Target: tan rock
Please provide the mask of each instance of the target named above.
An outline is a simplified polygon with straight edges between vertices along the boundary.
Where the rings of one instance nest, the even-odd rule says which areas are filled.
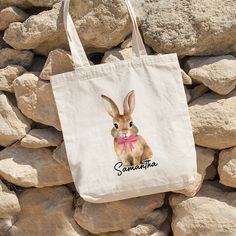
[[[56,49],[56,50],[51,51],[48,56],[47,60],[42,71],[40,75],[40,78],[45,80],[49,80],[51,75],[54,75],[71,71],[75,70],[74,69],[73,61],[70,53],[64,50],[60,49]]]
[[[181,73],[183,82],[185,85],[189,85],[192,84],[192,78],[191,80],[190,76],[187,75],[184,70],[181,69]]]
[[[15,79],[13,83],[14,90],[16,95],[17,101],[18,106],[22,113],[26,116],[37,122],[47,125],[55,127],[57,130],[61,130],[60,125],[59,119],[51,87],[50,83],[40,80],[37,76],[32,73],[26,73]]]
[[[16,195],[14,192],[9,190],[1,180],[0,181],[0,218],[10,218],[20,212],[20,207],[17,196]]]
[[[63,142],[62,141],[61,145],[56,148],[53,152],[53,158],[58,162],[63,165],[68,169],[69,169],[69,165],[67,156],[65,147],[65,143]]]
[[[191,1],[185,0],[181,1],[177,0],[171,1],[145,1],[143,9],[147,8],[148,12],[148,15],[141,27],[145,43],[153,48],[156,52],[165,53],[176,53],[180,56],[203,55],[224,55],[224,54],[236,51],[236,31],[235,24],[236,2],[235,0],[229,0],[226,5],[225,2],[220,0],[203,0]],[[218,7],[212,7],[213,5]]]
[[[132,35],[131,35],[125,39],[123,43],[122,41],[121,48],[122,49],[128,48],[132,47]]]
[[[155,232],[157,231],[156,227],[152,226],[154,225],[142,224],[144,225],[138,225],[135,227],[128,230],[127,231],[127,236],[147,236],[151,235]]]
[[[190,90],[191,99],[192,101],[200,97],[208,91],[208,88],[203,84],[201,84],[194,87],[194,88]]]
[[[15,79],[19,76],[26,72],[26,71],[22,66],[12,65],[10,66],[8,66],[2,69],[0,69],[0,90],[10,92],[14,92],[13,86],[12,84]]]
[[[224,97],[213,93],[208,93],[193,101],[190,105],[189,109],[193,130],[196,145],[217,149],[223,149],[231,147],[236,146],[236,121],[235,117],[236,107],[236,91],[233,91],[228,95]]]
[[[41,1],[35,0],[0,0],[0,5],[5,6],[15,6],[19,7],[23,9],[30,8],[34,6],[35,7],[51,7],[59,0],[39,0]]]
[[[9,230],[7,235],[28,236],[43,236],[41,235],[50,236],[56,235],[71,236],[85,236],[87,235],[76,223],[73,218],[72,198],[73,197],[70,191],[64,186],[58,187],[49,187],[40,189],[32,188],[26,190],[19,195],[19,199],[21,207],[21,213],[17,216],[17,220],[12,228]]]
[[[9,24],[15,22],[21,22],[25,21],[28,17],[29,15],[20,9],[16,7],[10,6],[12,7],[9,7],[5,8],[0,11],[0,31],[5,29],[8,28]]]
[[[21,144],[23,147],[30,148],[37,148],[53,146],[57,146],[62,142],[63,136],[62,138],[62,133],[53,128],[48,128],[44,129],[33,129],[21,140]]]
[[[16,216],[8,218],[6,218],[5,219],[3,218],[1,219],[0,217],[0,231],[1,235],[5,235],[4,236],[8,234],[6,234],[13,225],[16,220]]]
[[[105,52],[103,59],[102,57],[102,62],[100,63],[113,63],[117,62],[121,60],[130,59],[132,56],[132,48],[127,48],[123,49],[119,48],[115,48]]]
[[[201,187],[206,174],[206,171],[207,167],[211,165],[214,160],[215,151],[210,149],[198,147],[196,147],[197,157],[197,175],[196,179],[193,183],[181,190],[175,191],[175,192],[184,194],[185,196],[192,197],[199,191]]]
[[[127,35],[131,32],[131,22],[124,1],[120,0],[113,2],[107,2],[106,0],[92,1],[73,0],[71,3],[71,14],[75,23],[76,27],[79,31],[79,35],[84,47],[96,51],[104,51],[117,45],[122,42]],[[54,4],[52,9],[42,12],[37,15],[30,16],[24,23],[12,23],[5,32],[4,39],[8,44],[17,49],[33,49],[40,54],[46,55],[51,51],[58,48],[68,49],[68,44],[63,25],[62,14],[61,15],[62,9],[61,3]]]
[[[153,210],[162,206],[164,198],[164,194],[157,194],[153,195],[125,200],[120,201],[107,203],[97,204],[86,202],[80,207],[77,207],[75,211],[74,217],[78,224],[92,233],[98,234],[112,231],[116,231],[128,229],[132,227],[132,225],[137,219],[142,218],[147,214],[153,211]]]
[[[19,65],[24,67],[27,68],[32,64],[33,58],[33,53],[30,51],[17,50],[9,48],[4,48],[0,49],[0,59],[1,57],[0,64],[0,69],[3,68],[7,67],[9,65]]]
[[[182,195],[175,194],[171,196],[169,200],[171,206],[173,210],[172,225],[173,234],[176,236],[205,236],[209,235],[220,236],[231,236],[236,235],[236,224],[235,226],[236,218],[236,192],[225,192],[220,189],[220,186],[216,187],[211,184],[206,182],[196,196],[192,198],[188,198]]]
[[[23,147],[18,144],[15,144],[10,147],[6,148],[0,152],[0,174],[3,178],[12,183],[24,187],[33,187],[31,186],[42,188],[40,187],[59,185],[66,184],[72,182],[72,178],[69,170],[68,170],[62,165],[57,162],[52,158],[52,154],[51,150],[46,148],[32,149],[28,149]]]
[[[220,183],[224,184],[224,185],[236,188],[236,147],[233,148],[221,151],[219,155],[219,160],[218,171],[220,178]]]
[[[189,69],[188,75],[192,78],[204,84],[204,85],[220,95],[226,95],[234,89],[236,85],[236,58],[231,55],[223,55],[225,56],[205,57],[193,57],[187,60],[187,66]]]
[[[30,129],[31,121],[22,115],[22,114],[18,109],[17,107],[12,104],[12,103],[5,94],[0,91],[0,145],[3,146],[7,146],[11,144],[25,136],[26,134]]]

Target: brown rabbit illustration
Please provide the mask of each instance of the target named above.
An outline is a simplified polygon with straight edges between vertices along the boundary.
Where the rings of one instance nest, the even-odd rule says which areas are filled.
[[[152,157],[153,154],[151,148],[147,144],[143,137],[138,134],[138,128],[134,124],[131,115],[134,110],[135,104],[135,96],[134,91],[130,91],[126,96],[123,103],[124,113],[123,115],[120,114],[117,105],[113,101],[113,100],[106,96],[102,94],[102,99],[106,110],[113,119],[114,126],[111,131],[111,134],[114,138],[114,148],[119,160],[123,163],[124,166],[134,165],[141,164],[143,160],[146,160]]]

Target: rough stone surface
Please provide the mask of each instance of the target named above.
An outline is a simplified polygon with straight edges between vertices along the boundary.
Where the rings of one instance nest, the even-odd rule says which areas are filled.
[[[80,38],[85,48],[91,48],[96,51],[103,51],[108,48],[115,46],[122,42],[127,35],[131,32],[131,22],[129,18],[125,2],[121,0],[117,0],[110,2],[105,0],[91,1],[79,1],[73,0],[71,3],[71,13],[77,29],[78,29]],[[46,55],[52,50],[58,48],[68,49],[68,45],[62,21],[61,7],[61,3],[56,3],[51,10],[45,11],[30,17],[23,23],[12,23],[9,28],[5,32],[4,39],[8,44],[17,49],[34,49],[38,53]]]
[[[0,59],[1,57],[0,64],[0,69],[3,68],[7,67],[9,65],[19,65],[24,67],[27,68],[32,64],[33,58],[33,54],[31,51],[21,50],[17,50],[9,48],[3,48],[1,49],[0,50]]]
[[[76,208],[75,212],[74,217],[78,224],[92,233],[98,234],[112,231],[116,231],[123,230],[131,228],[133,223],[140,218],[142,218],[147,214],[153,211],[153,210],[162,206],[164,198],[164,194],[157,194],[153,195],[125,200],[114,202],[97,204],[86,202],[81,206]]]
[[[10,66],[8,66],[2,69],[0,69],[0,90],[10,92],[14,92],[13,86],[12,84],[15,79],[19,76],[26,72],[26,71],[22,66],[12,65]]]
[[[192,78],[191,80],[190,76],[187,75],[184,70],[181,69],[181,73],[183,81],[183,82],[185,85],[189,85],[192,84]]]
[[[17,220],[11,229],[9,230],[7,235],[28,236],[56,235],[71,236],[85,236],[87,235],[76,223],[73,218],[72,199],[73,197],[70,191],[64,186],[58,187],[48,187],[40,189],[33,188],[25,190],[24,192],[19,195],[19,199],[21,207],[21,213],[17,216]]]
[[[226,95],[231,92],[235,88],[236,84],[236,58],[231,55],[224,55],[226,56],[204,57],[193,57],[189,59],[186,64],[189,69],[188,75],[192,78],[202,83],[209,88],[215,92],[221,95]]]
[[[17,196],[16,195],[14,192],[9,190],[1,180],[0,181],[0,218],[9,218],[15,215],[19,212],[20,212],[20,207]],[[1,230],[0,232],[1,234]]]
[[[172,207],[173,211],[172,226],[173,234],[176,236],[203,236],[211,235],[220,236],[232,236],[236,235],[236,192],[227,192],[222,191],[219,187],[216,187],[208,183],[205,183],[199,193],[195,197],[191,198],[187,198],[182,195],[172,195],[170,198],[170,203]]]
[[[12,104],[12,103],[5,94],[0,91],[0,145],[3,146],[7,146],[11,144],[25,136],[26,134],[30,129],[31,121],[22,115],[22,114],[17,107]]]
[[[0,5],[5,6],[15,6],[19,7],[23,9],[29,8],[34,6],[35,7],[52,7],[55,3],[61,1],[59,0],[39,0],[41,1],[35,0],[0,0]]]
[[[138,225],[135,227],[128,230],[127,231],[127,236],[147,236],[151,235],[157,231],[156,227],[152,226],[154,225],[142,224],[144,225]]]
[[[192,101],[200,97],[207,92],[208,92],[208,88],[203,84],[201,84],[194,87],[194,88],[190,90],[191,99]]]
[[[24,187],[33,187],[31,186],[42,188],[40,187],[59,185],[66,184],[72,182],[72,178],[70,172],[62,165],[57,162],[52,158],[52,151],[46,148],[32,149],[25,148],[17,144],[15,144],[10,147],[6,148],[0,152],[0,176],[12,183]]]
[[[0,218],[0,231],[1,235],[5,235],[3,236],[8,235],[5,233],[9,231],[9,230],[13,225],[16,220],[16,219],[15,215],[14,217],[4,218]]]
[[[65,143],[63,142],[62,141],[61,145],[56,148],[53,152],[53,158],[58,162],[63,165],[68,169],[69,169],[69,165],[67,156],[65,147]]]
[[[49,80],[51,75],[54,75],[71,71],[75,70],[74,69],[73,61],[70,53],[64,50],[60,49],[56,49],[56,50],[51,51],[48,56],[47,60],[42,71],[40,75],[40,78],[45,80]]]
[[[0,13],[0,31],[3,30],[4,30],[8,27],[10,23],[17,22],[22,22],[27,19],[29,15],[20,9],[16,7],[11,6],[1,10]]]
[[[121,44],[120,47],[121,45],[121,49],[129,48],[132,47],[132,35],[131,35],[125,39]]]
[[[62,142],[63,136],[62,138],[62,133],[53,128],[49,128],[45,129],[33,129],[21,140],[21,144],[23,147],[30,148],[37,148],[53,146],[57,146]]]
[[[146,44],[152,47],[155,51],[163,53],[169,53],[176,52],[179,56],[190,55],[218,55],[236,51],[236,27],[235,22],[236,6],[236,2],[232,0],[227,1],[227,4],[220,0],[215,0],[211,1],[201,0],[191,1],[187,0],[181,1],[176,0],[170,1],[161,0],[159,1],[146,1],[145,7],[149,9],[148,16],[141,27]]]
[[[26,116],[37,122],[47,125],[52,126],[61,131],[59,119],[50,83],[40,80],[35,74],[31,73],[26,73],[15,79],[13,83],[14,90],[16,95],[17,101],[18,106],[22,113]]]
[[[220,178],[220,183],[224,184],[224,185],[236,188],[236,147],[230,149],[221,151],[219,155],[219,160],[218,171]]]
[[[103,58],[102,59],[102,63],[114,63],[121,60],[130,59],[132,55],[132,48],[127,48],[123,49],[119,48],[114,48],[116,49],[113,49],[106,51]]]
[[[206,174],[206,170],[208,166],[210,166],[214,159],[215,151],[210,149],[200,147],[196,147],[197,157],[197,176],[195,182],[191,184],[182,190],[176,191],[175,192],[184,194],[185,196],[192,197],[199,191],[201,187]]]
[[[213,93],[208,93],[195,100],[191,103],[189,109],[193,130],[196,145],[217,149],[223,149],[231,147],[236,146],[236,118],[235,114],[236,110],[236,91],[233,91],[228,95],[224,97]]]

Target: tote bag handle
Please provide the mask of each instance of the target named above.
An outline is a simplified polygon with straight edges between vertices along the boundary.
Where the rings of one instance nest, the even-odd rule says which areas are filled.
[[[88,66],[90,66],[90,64],[87,57],[79,37],[72,19],[69,13],[69,8],[70,0],[64,0],[64,12],[63,10],[64,25],[68,40],[71,52],[75,67]],[[140,33],[138,27],[134,10],[130,2],[130,0],[125,0],[133,25],[132,38],[132,52],[133,56],[139,57],[147,55],[147,53]]]

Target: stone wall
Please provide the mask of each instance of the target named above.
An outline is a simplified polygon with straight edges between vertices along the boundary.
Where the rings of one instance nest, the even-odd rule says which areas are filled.
[[[81,236],[98,234],[106,236],[165,236],[169,235],[180,236],[232,236],[236,235],[236,60],[236,0],[185,0],[181,1],[151,0],[136,1],[135,8],[143,37],[149,54],[178,52],[182,73],[197,152],[198,175],[194,183],[175,193],[170,192],[109,203],[94,204],[83,201],[78,195],[75,190],[69,168],[59,120],[52,94],[49,76],[73,70],[73,64],[62,22],[62,3],[57,0],[0,0],[0,236],[40,236],[44,235],[53,236]],[[91,63],[111,63],[131,57],[132,44],[130,39],[131,23],[123,0],[96,0],[92,1],[72,0],[70,11],[81,39]]]

